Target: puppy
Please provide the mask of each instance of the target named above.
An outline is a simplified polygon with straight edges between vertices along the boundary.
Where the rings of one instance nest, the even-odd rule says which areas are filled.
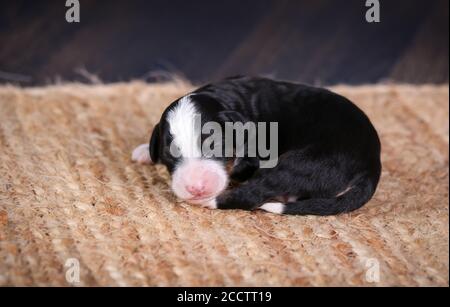
[[[190,203],[214,209],[237,209],[250,210],[259,209],[278,214],[309,215],[332,215],[349,212],[359,208],[369,201],[375,192],[381,174],[380,151],[380,141],[375,129],[366,115],[348,99],[324,89],[263,78],[245,77],[233,77],[220,82],[204,86],[172,103],[163,113],[160,121],[154,128],[149,144],[140,145],[133,151],[132,160],[142,163],[163,163],[172,175],[172,189],[177,197]],[[223,155],[226,142],[216,138],[214,143],[221,155],[208,155],[202,149],[202,144],[210,135],[203,130],[199,133],[195,120],[200,117],[201,126],[213,121],[223,128],[228,123],[256,123],[260,124],[277,123],[276,136],[278,151],[276,164],[271,167],[262,167],[262,162],[268,162],[260,153],[251,156],[247,148],[237,148],[235,143],[237,135],[233,135],[233,156]],[[262,132],[258,130],[255,137],[259,141],[261,136],[273,136],[266,130]],[[227,190],[231,182],[241,183]],[[249,143],[250,137],[246,136],[244,144]],[[245,153],[237,158],[237,152]]]

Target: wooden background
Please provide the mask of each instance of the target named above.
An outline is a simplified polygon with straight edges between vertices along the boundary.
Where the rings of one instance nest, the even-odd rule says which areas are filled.
[[[195,82],[202,82],[236,74],[258,74],[316,84],[348,83],[352,84],[371,83],[389,80],[416,83],[448,83],[448,50],[449,43],[448,0],[381,0],[381,24],[370,24],[365,21],[365,0],[316,0],[312,1],[290,0],[238,0],[216,1],[200,0],[184,1],[180,0],[158,1],[81,0],[81,23],[72,25],[65,21],[65,1],[0,1],[0,83],[11,82],[26,85],[44,84],[64,80],[95,81],[119,81],[140,78],[150,81],[166,76],[165,72],[178,73]]]

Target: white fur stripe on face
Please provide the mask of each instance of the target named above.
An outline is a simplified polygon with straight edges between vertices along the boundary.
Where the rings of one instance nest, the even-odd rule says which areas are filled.
[[[265,211],[277,214],[283,214],[285,205],[282,203],[276,202],[272,202],[274,203],[267,203],[261,206],[260,209],[265,210]]]
[[[197,158],[201,157],[201,150],[199,142],[200,132],[201,126],[196,127],[195,119],[198,119],[200,115],[191,99],[192,95],[188,95],[180,99],[174,108],[168,113],[167,119],[174,144],[178,147],[181,157],[188,158]]]

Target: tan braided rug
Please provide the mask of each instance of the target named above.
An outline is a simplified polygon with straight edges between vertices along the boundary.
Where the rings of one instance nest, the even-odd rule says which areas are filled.
[[[449,86],[411,86],[389,85],[351,87],[339,86],[332,89],[354,100],[372,119],[380,134],[383,146],[383,176],[375,197],[367,206],[351,214],[334,217],[309,217],[279,216],[261,212],[227,211],[212,211],[177,202],[168,186],[169,178],[163,166],[137,166],[130,162],[130,153],[135,146],[147,141],[151,130],[166,105],[192,88],[188,83],[176,82],[156,85],[135,82],[113,85],[85,85],[71,84],[28,89],[6,86],[0,88],[0,285],[152,285],[166,286],[237,285],[241,286],[364,285],[372,286],[397,285],[449,285],[448,155]],[[78,261],[80,272],[79,284],[65,276],[74,258]]]

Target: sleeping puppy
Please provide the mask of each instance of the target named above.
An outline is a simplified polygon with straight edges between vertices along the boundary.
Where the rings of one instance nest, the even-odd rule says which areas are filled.
[[[149,144],[140,145],[133,151],[132,160],[141,163],[163,163],[172,175],[172,189],[177,197],[190,203],[214,209],[237,209],[250,210],[259,209],[278,214],[313,215],[332,215],[349,212],[359,208],[369,201],[375,192],[381,174],[380,143],[377,133],[367,116],[351,102],[345,98],[327,90],[298,84],[251,77],[234,77],[202,87],[172,103],[163,113],[160,121],[154,128]],[[223,136],[211,139],[209,148],[214,148],[215,156],[201,145],[212,135],[203,126],[211,122],[226,130],[227,124],[254,123],[259,127],[270,122],[271,129],[258,129],[252,138],[248,132],[238,147],[236,141],[239,136],[234,132],[230,143]],[[250,155],[249,142],[256,139],[259,146],[264,137],[272,138],[266,145],[276,141],[277,152],[276,163],[268,163],[268,157],[258,152]]]

